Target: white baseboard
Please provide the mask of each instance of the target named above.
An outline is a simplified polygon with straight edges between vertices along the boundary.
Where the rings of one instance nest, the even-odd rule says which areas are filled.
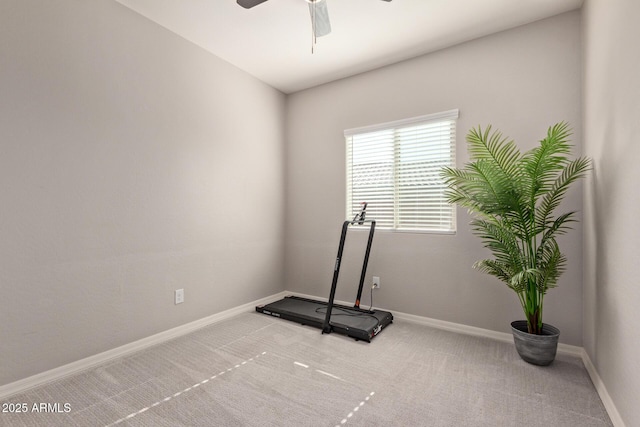
[[[612,422],[615,427],[625,427],[625,424],[620,415],[615,405],[604,384],[585,349],[582,349],[582,355],[581,353],[582,360],[601,399]]]
[[[282,298],[289,293],[282,292],[277,294],[267,297],[185,324],[104,352],[32,376],[15,382],[0,386],[0,399],[16,394],[52,381],[60,379],[106,362],[112,359],[124,356],[181,336],[201,328],[230,318],[239,314],[255,310],[256,305],[266,304]]]
[[[501,341],[514,343],[512,334],[495,331],[431,318],[393,311],[394,319],[401,320],[424,325],[439,329],[470,335],[490,338]],[[584,352],[582,347],[559,343],[558,346],[558,353],[574,356],[580,358]],[[314,296],[302,294],[294,292],[288,292],[287,295],[293,295],[304,298],[314,299],[327,302],[327,298],[319,298]],[[334,303],[352,307],[353,303],[335,300]],[[384,308],[379,307],[381,310],[390,311]]]
[[[513,335],[509,333],[500,332],[451,322],[435,319],[398,312],[394,312],[394,318],[420,324],[426,325],[435,328],[464,334],[489,338],[505,342],[513,343]],[[573,356],[578,358],[582,356],[582,347],[559,343],[556,351],[560,354],[564,354]]]

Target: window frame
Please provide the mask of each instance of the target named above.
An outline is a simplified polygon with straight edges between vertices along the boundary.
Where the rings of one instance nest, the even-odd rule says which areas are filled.
[[[449,154],[451,161],[448,166],[456,167],[456,132],[459,109],[452,110],[372,125],[348,129],[344,130],[345,144],[345,169],[346,181],[345,185],[346,193],[345,199],[347,218],[351,218],[354,214],[353,205],[351,200],[353,171],[352,159],[350,157],[350,139],[357,135],[386,131],[393,132],[393,180],[394,184],[393,199],[393,224],[391,228],[378,226],[377,228],[385,232],[427,234],[439,234],[452,235],[457,233],[457,224],[456,205],[451,205],[449,229],[407,228],[397,228],[401,218],[399,213],[400,205],[399,201],[398,181],[399,156],[398,152],[401,141],[397,136],[399,130],[413,126],[432,124],[440,122],[454,122],[450,126],[452,131],[449,140]],[[444,200],[444,189],[441,196]],[[368,200],[361,200],[369,202],[373,204]]]

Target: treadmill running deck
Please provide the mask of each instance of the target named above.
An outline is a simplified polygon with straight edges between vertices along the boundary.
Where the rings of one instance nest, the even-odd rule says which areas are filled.
[[[363,340],[368,342],[384,328],[392,322],[393,316],[390,312],[379,310],[370,310],[334,304],[331,313],[330,323],[331,331],[340,333],[351,337],[357,340]],[[328,303],[324,302],[292,296],[288,296],[281,300],[269,304],[256,307],[256,311],[262,313],[322,329],[326,314]]]

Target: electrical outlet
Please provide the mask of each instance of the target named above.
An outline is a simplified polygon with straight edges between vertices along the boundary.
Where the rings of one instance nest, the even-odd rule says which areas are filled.
[[[380,277],[374,276],[373,277],[372,284],[374,289],[379,289],[380,287]]]
[[[175,290],[175,303],[176,305],[184,302],[184,289],[177,289],[179,290]]]

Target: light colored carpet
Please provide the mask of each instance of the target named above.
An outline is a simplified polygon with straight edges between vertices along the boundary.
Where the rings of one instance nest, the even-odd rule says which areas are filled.
[[[2,403],[26,403],[30,411],[21,414],[0,413],[0,426],[360,426],[598,426],[611,426],[610,421],[580,359],[560,354],[550,367],[536,367],[521,361],[512,344],[439,330],[407,322],[395,321],[370,343],[358,342],[336,334],[322,335],[319,330],[256,313],[246,313],[229,320],[212,325],[188,335],[4,400]],[[40,414],[31,410],[34,403],[57,403],[62,412]],[[64,403],[70,404],[70,412],[64,412]]]

